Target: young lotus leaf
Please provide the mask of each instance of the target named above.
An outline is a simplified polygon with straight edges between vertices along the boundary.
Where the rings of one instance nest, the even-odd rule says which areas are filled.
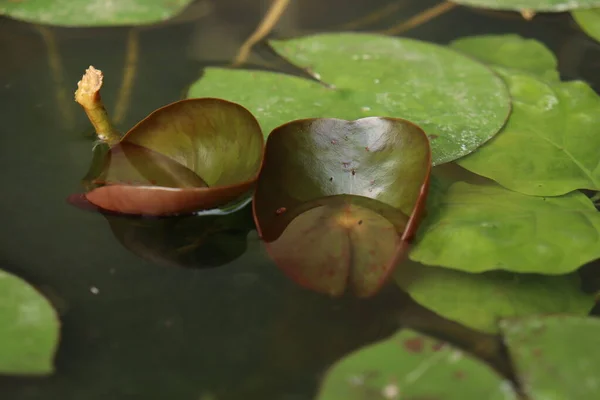
[[[457,181],[448,187],[431,183],[431,201],[427,205],[428,213],[417,236],[417,242],[409,257],[414,261],[433,266],[441,266],[468,272],[481,272],[493,270],[503,270],[525,273],[537,273],[555,275],[568,273],[593,260],[600,257],[598,238],[600,234],[600,214],[590,200],[582,192],[575,192],[559,197],[531,197],[508,190],[496,185],[475,185]]]
[[[17,1],[5,0],[0,3],[0,15],[5,14],[13,18],[33,23],[64,26],[103,26],[148,24],[163,21],[181,12],[192,0],[115,0],[111,1],[103,0],[31,0]]]
[[[152,113],[128,132],[118,144],[112,147],[101,157],[100,166],[94,165],[87,178],[95,188],[85,194],[87,200],[101,209],[127,214],[162,215],[179,214],[217,207],[235,200],[252,189],[257,178],[263,153],[263,136],[258,123],[248,111],[239,105],[218,99],[203,98],[186,100],[170,104]]]
[[[454,47],[490,62],[508,84],[513,100],[513,111],[507,124],[498,135],[475,152],[459,160],[459,164],[470,171],[492,179],[510,189],[529,195],[552,196],[561,195],[577,189],[600,190],[600,166],[598,162],[600,151],[600,136],[598,129],[600,125],[600,97],[586,84],[580,81],[562,82],[555,80],[545,80],[531,74],[531,64],[541,62],[540,54],[531,52],[525,41],[518,52],[514,37],[492,39],[485,37],[461,40],[454,43]],[[506,42],[514,46],[513,57],[500,58],[494,55],[488,57],[481,49],[490,45],[492,40],[498,43]],[[523,66],[527,67],[524,72],[517,70]],[[544,68],[536,67],[540,74]]]
[[[20,278],[0,270],[0,375],[47,375],[54,371],[53,361],[59,338],[60,325],[57,314],[45,297]]]
[[[331,86],[279,73],[209,68],[203,77],[190,88],[189,96],[213,96],[237,102],[247,107],[258,118],[265,133],[288,121],[301,118],[331,117],[352,120],[370,116],[400,117],[411,121],[422,127],[432,140],[432,159],[434,165],[447,162],[468,154],[495,135],[504,124],[510,112],[510,99],[505,85],[500,78],[485,66],[448,48],[416,40],[368,34],[345,33],[315,35],[287,41],[276,41],[271,43],[279,54],[297,64],[308,68]]]
[[[451,0],[455,3],[463,5],[491,9],[510,10],[514,10],[518,11],[527,10],[546,12],[561,12],[575,9],[586,8],[600,7],[600,0]]]
[[[501,322],[500,326],[503,332],[510,356],[514,364],[521,385],[528,399],[534,400],[551,399],[600,399],[600,384],[597,379],[600,368],[600,319],[565,315],[557,316],[538,316],[520,319],[509,319]]]
[[[352,121],[333,119],[313,119],[293,121],[274,130],[267,141],[265,158],[254,197],[254,213],[259,233],[267,245],[267,249],[278,265],[299,284],[317,291],[340,296],[349,285],[357,295],[365,297],[374,294],[386,280],[399,259],[403,254],[417,226],[426,195],[430,166],[430,151],[428,139],[422,130],[408,121],[386,118],[371,117]]]
[[[582,30],[597,41],[600,41],[600,8],[595,9],[577,10],[570,13],[573,17]]]
[[[395,273],[395,282],[418,303],[440,315],[475,329],[491,333],[498,333],[498,320],[508,317],[525,316],[546,313],[554,313],[565,312],[586,315],[594,305],[594,297],[581,291],[579,275],[575,274],[556,276],[549,276],[533,274],[519,274],[502,271],[493,271],[482,273],[471,273],[407,262],[398,268]]]
[[[363,348],[351,354],[335,364],[328,372],[319,390],[317,400],[410,399],[435,399],[454,400],[475,399],[498,400],[514,400],[518,398],[510,382],[499,375],[489,366],[445,342],[441,342],[437,340],[410,330],[403,330],[388,339]]]

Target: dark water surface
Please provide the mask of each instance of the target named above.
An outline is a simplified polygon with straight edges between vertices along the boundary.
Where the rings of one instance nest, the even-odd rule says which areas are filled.
[[[71,98],[84,69],[91,64],[105,72],[104,101],[113,114],[125,68],[127,41],[138,35],[139,53],[129,104],[119,127],[126,129],[158,107],[182,98],[188,85],[201,75],[203,66],[228,63],[266,10],[267,1],[197,1],[182,17],[170,24],[140,28],[99,28],[77,29],[41,27],[0,17],[0,266],[40,287],[60,310],[63,327],[56,374],[48,378],[0,378],[0,400],[176,399],[180,400],[265,399],[300,400],[313,398],[323,373],[330,364],[349,352],[388,335],[403,326],[419,328],[475,350],[505,371],[495,337],[480,335],[424,311],[392,285],[372,300],[330,299],[301,289],[284,277],[266,257],[253,231],[247,234],[242,227],[230,233],[223,252],[216,243],[190,263],[225,264],[211,269],[187,269],[164,265],[173,229],[165,224],[146,229],[135,221],[112,220],[113,230],[104,216],[73,208],[64,201],[68,195],[81,190],[80,181],[87,170],[91,156],[92,132],[84,113]],[[408,32],[406,36],[443,43],[465,35],[512,32],[544,41],[558,56],[563,77],[584,79],[600,90],[597,68],[600,61],[599,45],[581,33],[567,15],[538,16],[530,23],[511,13],[492,13],[459,8]],[[433,1],[308,0],[295,1],[272,36],[284,37],[313,32],[334,30],[386,6],[396,9],[357,28],[369,31],[384,30],[437,3]],[[285,65],[263,45],[257,47],[250,61],[256,66],[275,68]],[[139,252],[142,246],[148,261],[124,247],[120,239]]]

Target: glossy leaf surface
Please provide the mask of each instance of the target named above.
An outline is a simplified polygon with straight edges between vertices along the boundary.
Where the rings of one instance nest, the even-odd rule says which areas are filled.
[[[388,339],[363,348],[351,354],[335,364],[328,372],[317,397],[318,400],[415,399],[431,399],[460,400],[469,399],[512,400],[517,398],[510,384],[484,363],[477,360],[460,350],[448,344],[410,330],[403,330]]]
[[[581,28],[585,32],[591,37],[595,39],[596,41],[600,41],[600,9],[596,8],[595,9],[583,10],[576,10],[570,13]]]
[[[29,0],[19,1],[3,0],[0,4],[0,15],[5,14],[13,18],[35,23],[64,26],[103,26],[148,24],[163,21],[181,12],[193,0],[120,0],[116,1],[98,0]]]
[[[593,399],[600,398],[600,384],[598,380],[598,372],[600,368],[600,319],[593,317],[583,317],[564,315],[540,316],[502,321],[501,326],[509,352],[525,394],[532,400],[553,399]]]
[[[299,120],[284,125],[273,132],[267,142],[265,159],[254,197],[254,213],[260,235],[267,243],[267,249],[280,267],[299,284],[324,293],[340,296],[349,285],[359,297],[373,295],[388,277],[397,260],[403,253],[419,221],[425,197],[430,167],[430,152],[428,140],[423,131],[413,124],[402,120],[370,117],[354,121],[330,119]]]
[[[448,186],[438,184],[437,178],[431,185],[430,200],[427,205],[427,215],[418,233],[415,246],[410,255],[410,259],[432,266],[441,266],[469,272],[481,272],[493,270],[504,270],[523,273],[564,274],[574,271],[582,265],[600,257],[600,247],[597,240],[600,235],[600,214],[589,199],[583,193],[575,192],[559,197],[531,197],[508,190],[496,185],[476,185],[458,181]]]
[[[257,122],[249,112],[239,105],[221,100],[207,98],[180,101],[164,107],[151,114],[128,132],[118,145],[112,147],[101,160],[102,167],[92,166],[92,171],[99,171],[96,177],[87,176],[97,187],[86,194],[87,200],[105,210],[128,214],[161,215],[184,213],[216,207],[233,201],[251,190],[257,178],[263,153],[263,137]]]
[[[524,10],[528,10],[548,12],[561,12],[574,9],[600,7],[600,0],[453,0],[453,2],[463,5],[494,9],[511,10],[515,10],[519,11]]]
[[[598,155],[600,151],[600,97],[586,84],[580,81],[567,82],[540,79],[539,75],[548,76],[551,54],[547,49],[545,58],[538,52],[532,52],[530,42],[523,40],[520,49],[513,36],[488,38],[490,37],[461,39],[453,44],[459,50],[469,52],[485,61],[490,61],[506,82],[513,98],[513,111],[507,124],[498,135],[475,152],[459,160],[459,164],[468,170],[495,180],[505,187],[528,195],[552,196],[561,195],[577,189],[600,190],[600,166]],[[500,58],[492,53],[483,53],[482,48],[491,46],[493,44],[506,43],[514,48],[513,56]],[[533,63],[537,65],[538,76],[531,75]],[[546,69],[539,65],[545,59]]]
[[[259,120],[265,134],[281,124],[295,119],[325,117],[353,120],[368,116],[397,117],[409,120],[422,127],[432,140],[433,164],[440,164],[468,154],[495,135],[504,124],[510,112],[510,101],[505,83],[485,66],[446,47],[420,41],[368,34],[345,33],[341,34],[323,34],[271,43],[279,54],[300,66],[310,69],[315,75],[332,86],[280,73],[209,68],[203,77],[190,88],[189,96],[213,96],[237,102],[248,108]]]
[[[22,279],[0,270],[0,375],[46,375],[52,373],[54,369],[54,357],[59,338],[59,332],[60,328],[57,314],[45,297]]]
[[[569,313],[586,315],[594,305],[593,295],[586,294],[581,289],[581,283],[578,274],[551,276],[532,274],[519,274],[502,271],[493,271],[481,273],[468,273],[445,268],[431,267],[412,262],[405,262],[395,272],[395,282],[418,303],[444,317],[458,322],[474,329],[492,333],[498,333],[498,323],[501,318],[552,313]]]

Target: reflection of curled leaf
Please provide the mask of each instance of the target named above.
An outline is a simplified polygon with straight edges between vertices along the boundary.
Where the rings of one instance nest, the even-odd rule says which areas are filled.
[[[115,236],[123,246],[143,259],[162,265],[189,268],[207,268],[216,267],[230,262],[241,256],[245,252],[247,243],[247,235],[253,227],[250,207],[247,202],[244,207],[234,212],[219,214],[184,216],[164,218],[144,218],[116,215],[104,214]]]

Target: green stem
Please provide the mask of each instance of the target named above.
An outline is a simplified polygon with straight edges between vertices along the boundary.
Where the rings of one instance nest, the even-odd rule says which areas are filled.
[[[103,75],[101,71],[96,69],[91,65],[78,83],[78,88],[75,94],[75,101],[81,105],[86,113],[90,121],[94,127],[97,135],[100,140],[112,146],[120,142],[121,138],[121,134],[115,129],[101,100],[100,91],[103,81]]]

